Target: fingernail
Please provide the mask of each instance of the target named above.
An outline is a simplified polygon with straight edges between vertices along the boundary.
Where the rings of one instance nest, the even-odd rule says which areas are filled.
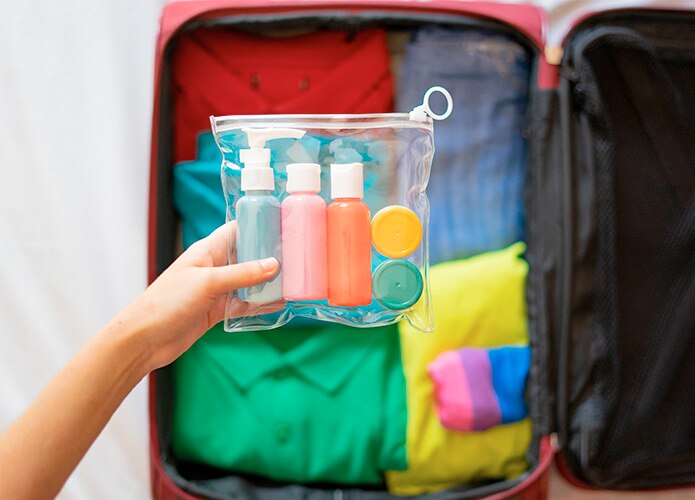
[[[272,258],[268,258],[260,260],[259,263],[264,271],[266,272],[275,271],[277,267],[278,262],[275,258],[271,257]]]

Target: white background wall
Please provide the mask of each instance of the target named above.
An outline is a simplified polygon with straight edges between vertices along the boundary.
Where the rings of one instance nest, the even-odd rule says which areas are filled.
[[[61,365],[104,323],[146,286],[147,191],[154,48],[159,13],[166,0],[0,0],[0,430],[24,409]],[[147,446],[146,387],[142,383],[123,404],[60,494],[63,499],[137,499],[149,497]],[[537,2],[551,11],[551,41],[557,43],[572,19],[584,10],[658,2],[606,2],[542,0]],[[664,4],[695,6],[692,0]]]

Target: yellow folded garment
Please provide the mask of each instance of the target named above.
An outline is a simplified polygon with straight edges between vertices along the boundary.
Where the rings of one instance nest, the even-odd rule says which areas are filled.
[[[528,345],[528,335],[526,321],[525,284],[528,265],[520,256],[525,249],[524,243],[517,243],[503,250],[484,254],[468,259],[441,264],[431,268],[430,279],[436,332],[424,334],[415,330],[404,321],[399,324],[403,364],[406,378],[408,412],[407,441],[408,471],[387,471],[386,480],[390,492],[401,495],[415,495],[444,489],[473,481],[515,478],[529,467],[524,457],[531,440],[531,424],[529,420],[498,426],[482,432],[463,433],[446,430],[439,421],[434,404],[434,387],[426,368],[439,354],[466,346],[477,347],[495,347],[507,345]]]

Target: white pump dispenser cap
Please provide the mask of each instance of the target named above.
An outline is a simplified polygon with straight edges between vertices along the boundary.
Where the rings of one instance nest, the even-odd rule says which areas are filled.
[[[264,147],[267,140],[279,138],[300,138],[305,135],[305,131],[287,128],[265,128],[261,129],[247,128],[243,128],[242,131],[247,134],[249,149],[240,150],[240,160],[244,165],[241,171],[241,191],[266,190],[274,190],[274,173],[270,165],[270,150]]]
[[[321,179],[320,181],[321,168],[319,164],[313,163],[293,163],[286,166],[287,174],[286,192],[291,193],[305,192],[318,193],[321,189]]]
[[[363,168],[363,164],[358,162],[343,164],[330,164],[331,174],[331,199],[346,198],[357,198],[362,199],[364,195]]]

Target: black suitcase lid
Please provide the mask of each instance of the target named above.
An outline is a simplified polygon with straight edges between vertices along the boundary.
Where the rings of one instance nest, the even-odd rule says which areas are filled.
[[[565,38],[556,96],[537,94],[539,126],[529,199],[531,231],[539,245],[532,264],[530,294],[547,293],[539,302],[545,310],[536,323],[547,342],[548,405],[557,411],[545,422],[557,432],[567,470],[589,485],[614,488],[646,488],[692,483],[695,477],[695,289],[695,226],[693,216],[695,197],[695,92],[695,12],[640,10],[609,11],[584,18]]]

